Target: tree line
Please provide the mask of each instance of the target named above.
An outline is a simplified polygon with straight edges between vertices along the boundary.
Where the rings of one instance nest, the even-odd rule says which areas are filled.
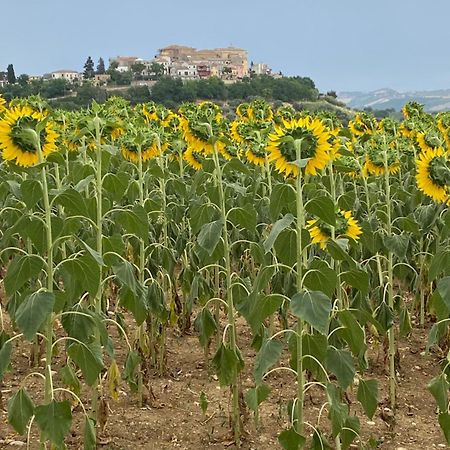
[[[92,99],[102,102],[106,100],[110,94],[123,96],[133,104],[152,100],[174,109],[183,102],[203,99],[219,101],[234,100],[247,100],[258,97],[273,101],[291,102],[300,101],[316,101],[319,94],[314,83],[310,78],[302,77],[288,77],[276,78],[266,75],[262,75],[244,79],[231,84],[225,84],[221,79],[214,77],[204,79],[183,81],[179,79],[165,76],[158,80],[152,87],[142,86],[129,87],[122,90],[110,92],[104,87],[94,86],[88,82],[78,85],[73,85],[64,79],[48,80],[34,80],[30,81],[19,78],[15,84],[7,84],[0,91],[4,98],[8,100],[17,97],[26,97],[32,95],[40,95],[45,98],[52,99],[62,97],[56,101],[58,107],[74,109],[88,105]]]

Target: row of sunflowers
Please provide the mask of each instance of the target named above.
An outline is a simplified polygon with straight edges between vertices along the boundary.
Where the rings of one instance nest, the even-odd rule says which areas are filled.
[[[389,118],[379,121],[361,112],[345,125],[330,113],[299,112],[287,105],[275,110],[262,99],[238,105],[233,119],[225,118],[219,106],[210,102],[183,104],[176,113],[154,102],[132,106],[118,97],[76,112],[53,110],[38,97],[7,102],[0,98],[0,223],[0,257],[5,271],[1,281],[5,297],[0,303],[0,383],[7,383],[15,369],[13,353],[24,345],[29,347],[33,367],[8,402],[8,423],[29,441],[38,433],[41,444],[63,449],[73,420],[84,419],[84,447],[93,449],[104,431],[109,401],[119,401],[119,386],[125,381],[141,406],[155,376],[165,376],[169,363],[167,334],[176,327],[183,334],[191,329],[191,317],[208,365],[213,368],[221,385],[230,389],[230,422],[236,446],[245,438],[245,407],[253,411],[256,431],[270,393],[271,374],[286,369],[295,381],[278,441],[283,449],[324,448],[348,449],[354,441],[362,448],[366,440],[359,416],[349,410],[348,395],[353,395],[371,420],[381,402],[379,380],[373,377],[372,342],[384,341],[388,373],[387,402],[393,414],[398,406],[398,340],[414,332],[411,315],[419,316],[419,328],[432,324],[428,346],[444,346],[450,312],[450,113],[428,115],[416,102],[405,105],[401,124]],[[438,403],[438,419],[448,442],[448,364],[443,363],[441,372],[427,386]],[[252,334],[256,358],[243,358],[240,316]],[[42,398],[26,389],[30,376],[43,380]],[[318,416],[306,405],[306,392],[323,404]],[[253,367],[252,385],[244,385],[243,373]],[[329,424],[322,423],[323,410],[328,410]],[[125,360],[116,350],[125,347]],[[113,340],[112,326],[120,331]],[[82,393],[82,383],[91,391]]]

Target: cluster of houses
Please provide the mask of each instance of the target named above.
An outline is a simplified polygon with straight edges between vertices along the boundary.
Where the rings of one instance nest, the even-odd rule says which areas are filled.
[[[226,82],[232,82],[252,75],[271,75],[271,69],[265,64],[259,63],[255,65],[252,61],[249,66],[247,50],[232,47],[198,50],[189,46],[171,45],[161,49],[153,59],[144,59],[133,56],[118,56],[109,59],[109,65],[114,64],[115,70],[122,72],[134,72],[138,67],[140,71],[137,84],[141,84],[145,80],[154,79],[156,69],[159,76],[164,75],[185,80],[206,78],[214,76],[220,78]],[[44,74],[42,79],[64,79],[71,82],[83,81],[83,73],[75,70],[63,69]],[[96,84],[105,84],[109,81],[110,75],[106,74],[96,74],[92,81]]]
[[[154,71],[155,64],[158,64],[161,69],[163,74],[176,78],[187,79],[195,79],[206,78],[214,76],[226,80],[237,80],[248,76],[252,73],[256,75],[271,74],[271,69],[265,64],[249,64],[247,51],[243,49],[232,47],[198,50],[192,47],[173,45],[160,49],[158,54],[152,60],[147,60],[136,57],[125,56],[118,56],[114,58],[110,58],[109,62],[117,64],[117,70],[125,72],[130,70],[137,64],[141,64],[143,68],[143,75],[151,75]]]

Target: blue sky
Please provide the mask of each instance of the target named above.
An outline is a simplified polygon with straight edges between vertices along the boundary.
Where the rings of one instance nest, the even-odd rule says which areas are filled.
[[[8,63],[13,63],[16,74],[26,73],[34,75],[63,68],[81,70],[88,55],[96,62],[101,55],[105,60],[114,55],[133,55],[145,58],[153,57],[159,48],[172,44],[188,45],[198,48],[224,47],[231,45],[248,49],[249,60],[268,63],[274,70],[289,75],[310,76],[320,90],[371,90],[387,87],[401,90],[450,89],[450,27],[448,23],[450,15],[450,2],[446,0],[379,0],[375,1],[353,0],[218,0],[126,0],[22,0],[18,1],[3,1],[0,7],[2,22],[0,29],[0,70],[5,70]]]

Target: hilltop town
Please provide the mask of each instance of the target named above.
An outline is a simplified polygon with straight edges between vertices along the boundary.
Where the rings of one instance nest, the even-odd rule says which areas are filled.
[[[61,69],[46,73],[41,76],[21,75],[27,77],[27,81],[32,81],[38,79],[51,80],[62,79],[71,83],[80,82],[89,78],[95,85],[101,86],[110,84],[151,85],[162,76],[167,76],[184,80],[192,80],[216,77],[228,83],[237,81],[252,75],[263,75],[281,76],[280,74],[272,75],[272,71],[268,65],[263,63],[249,63],[247,50],[234,47],[207,49],[198,50],[192,47],[177,45],[170,45],[159,50],[153,59],[146,59],[136,56],[118,56],[109,58],[109,66],[106,71],[103,59],[99,59],[96,71],[94,67],[94,61],[89,57],[86,62],[83,71],[68,69]],[[0,87],[12,82],[11,78],[8,72],[0,72]]]

